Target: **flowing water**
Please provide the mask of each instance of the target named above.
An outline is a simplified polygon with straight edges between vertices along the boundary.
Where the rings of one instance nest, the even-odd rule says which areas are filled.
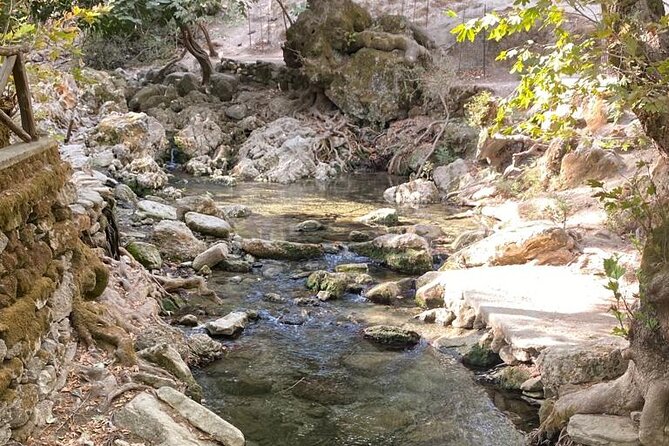
[[[367,261],[345,250],[306,262],[263,261],[252,273],[239,275],[215,271],[209,283],[225,300],[217,311],[221,314],[240,309],[259,310],[260,319],[248,327],[238,339],[225,341],[230,350],[223,359],[198,372],[197,377],[204,390],[209,407],[243,431],[249,446],[515,446],[523,445],[523,437],[493,404],[484,389],[475,383],[472,373],[449,356],[436,351],[425,340],[412,349],[389,351],[363,340],[361,332],[364,327],[375,324],[403,325],[421,332],[425,339],[438,337],[440,328],[434,326],[420,325],[411,319],[418,312],[411,303],[394,307],[375,306],[358,295],[347,295],[342,299],[311,306],[297,306],[292,299],[308,296],[303,272],[318,269],[333,269],[336,264]],[[262,184],[245,184],[231,189],[190,181],[186,189],[194,193],[210,191],[218,202],[249,205],[255,212],[250,218],[236,220],[236,230],[242,236],[317,242],[338,242],[346,240],[351,229],[371,231],[354,220],[371,210],[386,206],[380,197],[392,179],[382,175],[353,176],[327,185],[313,183],[285,186]],[[418,209],[402,209],[400,213],[407,222],[436,222],[452,237],[471,223],[461,221],[458,228],[442,218],[454,211],[440,204]],[[294,231],[294,225],[311,217],[327,224],[327,230],[307,236]],[[377,266],[372,268],[371,275],[378,279],[397,278],[396,274]],[[262,297],[267,293],[276,293],[285,298],[284,302],[268,302]]]

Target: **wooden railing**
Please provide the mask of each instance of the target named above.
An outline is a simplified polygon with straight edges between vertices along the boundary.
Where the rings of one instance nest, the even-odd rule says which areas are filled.
[[[14,133],[25,142],[36,141],[38,138],[31,101],[31,97],[28,79],[26,73],[23,55],[26,50],[20,46],[9,46],[7,47],[0,47],[0,57],[4,57],[4,62],[0,69],[0,95],[4,92],[12,74],[16,93],[17,101],[21,117],[21,126],[14,122],[10,116],[2,110],[0,110],[0,124],[5,125],[10,131]]]

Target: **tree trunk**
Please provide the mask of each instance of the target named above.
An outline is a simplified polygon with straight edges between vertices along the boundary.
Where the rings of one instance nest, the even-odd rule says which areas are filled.
[[[206,27],[203,23],[199,22],[198,25],[199,29],[203,32],[203,35],[207,45],[209,53],[209,56],[213,58],[218,58],[219,56],[213,43],[210,35],[207,28]]]
[[[194,38],[193,34],[188,26],[184,25],[179,25],[184,45],[190,54],[194,56],[200,65],[202,73],[202,84],[207,86],[213,72],[213,67],[207,54],[197,42]]]

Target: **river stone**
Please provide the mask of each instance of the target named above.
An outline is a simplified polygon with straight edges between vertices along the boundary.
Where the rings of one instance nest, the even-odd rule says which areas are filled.
[[[520,389],[524,392],[543,392],[543,384],[541,376],[536,376],[528,379],[521,384]]]
[[[392,203],[401,204],[425,204],[438,203],[440,200],[439,191],[433,182],[421,179],[417,179],[386,190],[383,198]]]
[[[446,193],[455,191],[460,188],[462,180],[468,173],[468,167],[466,162],[462,159],[457,159],[457,160],[445,166],[440,166],[434,169],[433,176],[434,181],[438,189]]]
[[[392,208],[383,208],[371,212],[362,217],[360,217],[359,221],[366,224],[376,225],[391,226],[397,225],[399,222],[399,218],[396,209]]]
[[[294,243],[286,241],[254,239],[244,239],[241,243],[242,250],[258,258],[282,260],[303,260],[322,256],[324,252],[322,245]]]
[[[420,341],[420,335],[413,331],[394,326],[382,325],[378,325],[364,329],[364,337],[376,343],[382,344],[389,347],[396,347],[400,348],[412,346],[416,344]]]
[[[235,104],[225,109],[225,114],[227,117],[237,121],[241,121],[243,119],[247,116],[248,111],[247,107],[243,104]]]
[[[206,244],[196,238],[188,227],[182,222],[176,221],[164,220],[155,225],[152,240],[158,247],[162,256],[168,259],[176,261],[188,261],[193,259],[206,249]]]
[[[433,260],[427,240],[415,234],[408,233],[399,235],[393,234],[389,234],[378,237],[369,242],[350,244],[349,249],[354,252],[382,262],[392,269],[399,272],[409,274],[423,274],[433,269]]]
[[[185,213],[185,220],[186,224],[190,229],[205,235],[221,238],[226,238],[232,232],[232,228],[228,222],[220,218],[213,216],[192,212]]]
[[[638,427],[634,423],[629,416],[595,415],[576,414],[571,417],[567,426],[567,433],[572,441],[587,446],[641,446],[639,439]]]
[[[349,241],[354,242],[365,242],[370,240],[371,238],[372,237],[368,234],[360,231],[351,231],[349,235]]]
[[[342,297],[348,288],[348,284],[352,281],[352,277],[346,273],[332,273],[325,271],[315,271],[307,278],[306,287],[317,292],[319,299],[323,301]]]
[[[163,387],[157,390],[157,397],[165,402],[193,425],[209,435],[215,440],[226,446],[245,446],[245,438],[241,431],[212,412],[171,387]]]
[[[223,357],[226,351],[224,345],[204,333],[195,333],[187,339],[187,343],[196,364],[199,365],[206,365]]]
[[[218,243],[199,254],[193,261],[192,268],[199,272],[203,267],[213,268],[228,257],[228,245],[225,243]]]
[[[177,211],[174,207],[164,204],[148,200],[142,200],[137,203],[136,215],[140,218],[151,218],[157,220],[177,220]]]
[[[126,246],[126,249],[132,256],[136,260],[146,268],[150,270],[159,269],[162,267],[162,258],[158,249],[155,245],[144,242],[132,242]]]
[[[377,304],[390,305],[400,296],[401,292],[400,288],[396,282],[386,282],[375,286],[367,291],[363,296],[372,302]]]
[[[351,263],[349,264],[341,264],[336,266],[335,269],[336,272],[355,273],[369,273],[369,267],[367,263]]]
[[[182,317],[178,320],[178,324],[183,326],[194,327],[198,326],[199,322],[197,316],[196,316],[192,314],[187,314]]]
[[[216,203],[210,195],[195,195],[193,196],[188,196],[180,198],[176,200],[177,217],[181,220],[183,220],[186,213],[191,212],[196,212],[201,214],[217,216],[220,214]]]
[[[118,184],[114,189],[114,197],[117,203],[120,207],[128,209],[132,209],[136,206],[138,202],[138,198],[134,191],[128,186],[124,184]]]
[[[307,220],[296,225],[295,230],[299,232],[314,232],[319,231],[325,229],[325,226],[321,222],[314,220]]]
[[[226,205],[218,207],[219,211],[227,218],[244,218],[250,216],[252,212],[248,206],[236,204],[237,205]]]
[[[158,399],[147,393],[140,393],[122,408],[114,414],[114,423],[119,427],[126,430],[152,444],[163,446],[203,446],[212,444],[200,441],[189,429],[175,421],[162,407]]]
[[[243,330],[249,324],[249,315],[245,312],[232,312],[225,316],[214,321],[207,322],[204,327],[209,334],[213,336],[233,336]]]

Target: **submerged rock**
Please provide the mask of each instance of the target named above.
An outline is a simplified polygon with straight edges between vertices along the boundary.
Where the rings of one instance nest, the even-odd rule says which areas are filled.
[[[382,344],[389,347],[400,348],[409,347],[417,344],[420,340],[420,335],[413,331],[394,326],[384,325],[379,325],[366,328],[364,331],[364,337],[369,340],[376,343]]]
[[[236,204],[238,205],[225,205],[218,208],[220,213],[227,218],[244,218],[250,216],[252,212],[250,208],[246,205],[242,205]]]
[[[307,220],[296,225],[295,230],[299,232],[314,232],[319,231],[325,229],[325,226],[321,222],[314,220]]]
[[[285,241],[274,241],[258,239],[243,239],[241,243],[242,250],[258,258],[282,260],[303,260],[323,256],[324,250],[321,245],[311,244],[304,244]]]
[[[433,269],[433,261],[428,242],[423,238],[415,234],[410,234],[398,235],[390,234],[378,237],[370,242],[351,244],[349,248],[354,252],[382,262],[390,268],[399,272],[410,274],[422,274]]]

